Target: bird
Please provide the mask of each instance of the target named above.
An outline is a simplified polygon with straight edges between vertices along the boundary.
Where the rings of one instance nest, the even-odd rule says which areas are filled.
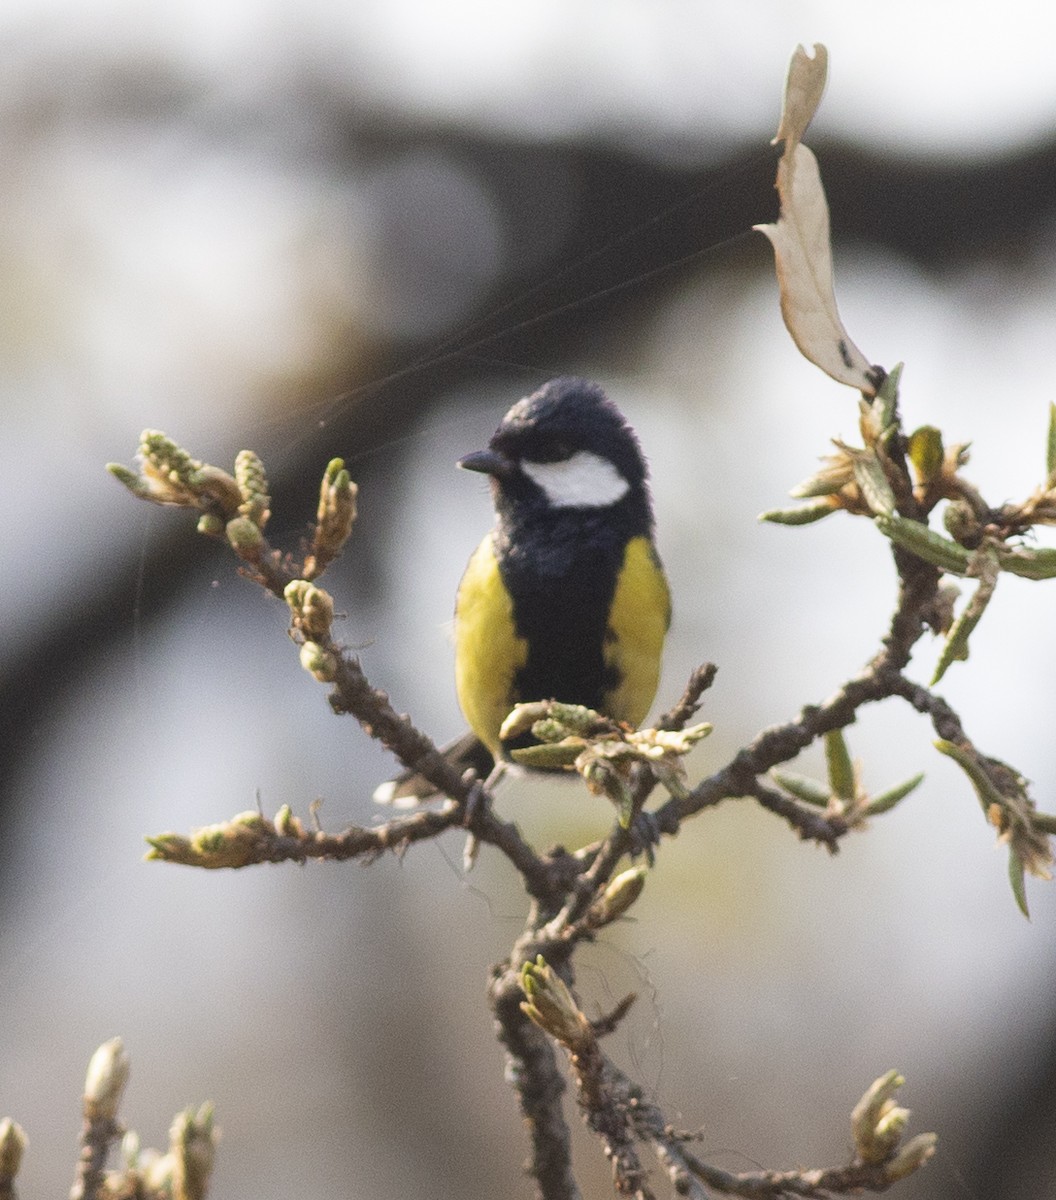
[[[635,431],[598,384],[583,378],[562,375],[511,406],[485,448],[463,456],[457,466],[489,477],[496,521],[471,556],[459,584],[455,606],[455,682],[458,701],[472,732],[443,749],[447,758],[484,776],[526,740],[504,741],[499,729],[516,703],[550,699],[589,707],[615,720],[638,726],[647,714],[657,690],[663,645],[671,617],[670,589],[656,547],[647,466]],[[392,803],[422,798],[422,780],[409,773],[377,790],[374,798]]]

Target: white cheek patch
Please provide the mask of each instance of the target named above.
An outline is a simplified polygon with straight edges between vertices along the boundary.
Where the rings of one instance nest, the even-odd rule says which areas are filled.
[[[629,490],[630,484],[610,461],[588,451],[579,450],[564,461],[541,463],[522,460],[521,469],[545,494],[550,504],[555,507],[595,508],[606,507],[619,501]]]

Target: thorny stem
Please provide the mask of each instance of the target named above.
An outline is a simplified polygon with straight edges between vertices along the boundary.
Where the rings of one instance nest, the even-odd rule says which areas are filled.
[[[646,1183],[646,1174],[636,1148],[636,1133],[632,1116],[633,1106],[639,1091],[611,1066],[595,1039],[584,1048],[572,1054],[570,1064],[577,1083],[578,1099],[588,1125],[603,1140],[606,1156],[611,1160],[616,1192],[650,1200],[655,1195]]]
[[[675,1131],[658,1105],[645,1096],[642,1089],[601,1051],[596,1029],[572,1043],[564,1043],[577,1091],[577,1100],[589,1127],[601,1138],[611,1164],[616,1192],[643,1200],[655,1200],[639,1155],[638,1144],[652,1147],[677,1194],[707,1200],[704,1184],[722,1193],[757,1200],[786,1200],[793,1196],[825,1200],[835,1194],[885,1190],[901,1175],[894,1160],[899,1146],[895,1145],[882,1161],[864,1162],[859,1151],[849,1165],[837,1168],[731,1173],[704,1163],[686,1148],[696,1135]],[[921,1153],[918,1148],[918,1164],[931,1154],[932,1143]],[[562,1199],[573,1194],[556,1190],[553,1195]],[[548,1199],[552,1195],[543,1188],[540,1194]]]

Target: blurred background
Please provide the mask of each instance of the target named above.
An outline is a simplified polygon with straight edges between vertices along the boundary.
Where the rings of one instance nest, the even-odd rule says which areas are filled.
[[[326,578],[370,677],[439,739],[459,733],[448,619],[461,566],[492,518],[483,481],[454,471],[458,456],[483,445],[509,403],[559,372],[598,378],[638,428],[652,462],[659,532],[677,603],[658,708],[676,699],[692,666],[708,658],[721,668],[703,714],[717,726],[696,767],[717,766],[758,730],[827,695],[873,654],[895,597],[889,555],[867,523],[839,517],[803,530],[757,525],[839,436],[856,437],[856,398],[798,357],[780,322],[770,249],[751,224],[775,217],[773,136],[787,61],[797,42],[828,44],[831,85],[812,134],[832,206],[838,297],[848,330],[872,362],[904,362],[904,418],[974,444],[970,474],[993,504],[1026,495],[1042,478],[1056,311],[1056,14],[1045,0],[992,4],[894,0],[875,10],[831,0],[584,0],[521,5],[305,0],[10,0],[0,15],[0,487],[3,497],[0,672],[0,1111],[21,1121],[32,1141],[21,1179],[26,1196],[60,1192],[72,1182],[84,1067],[98,1042],[122,1034],[134,1064],[123,1117],[156,1146],[178,1107],[212,1097],[224,1135],[212,1194],[226,1198],[529,1197],[523,1133],[485,1008],[485,977],[521,927],[526,900],[513,873],[489,851],[465,880],[457,837],[363,868],[320,864],[214,875],[142,862],[144,834],[202,826],[250,807],[319,809],[326,828],[378,819],[369,796],[392,765],[299,668],[282,607],[245,582],[187,514],[136,504],[102,469],[107,460],[131,461],[142,427],[163,428],[197,456],[226,467],[244,445],[262,454],[273,476],[273,541],[297,549],[326,460],[343,455],[360,485],[361,516],[345,556]],[[1018,914],[995,841],[963,776],[931,748],[931,728],[901,707],[864,712],[849,741],[875,790],[926,769],[925,786],[831,858],[744,801],[704,814],[667,845],[632,917],[583,955],[580,996],[593,1014],[633,989],[641,998],[609,1048],[681,1126],[702,1129],[701,1155],[733,1170],[845,1161],[850,1107],[875,1075],[899,1067],[917,1130],[940,1132],[937,1159],[898,1191],[907,1200],[1048,1195],[1056,1185],[1056,903],[1052,886],[1028,880],[1032,922]],[[1041,808],[1056,809],[1054,586],[1007,579],[972,645],[941,686],[980,745],[1030,777]],[[612,821],[603,802],[557,786],[526,794],[511,784],[501,807],[541,844],[590,841]],[[585,1195],[609,1195],[608,1167],[577,1125],[576,1153]],[[936,649],[925,645],[915,676],[928,679]]]

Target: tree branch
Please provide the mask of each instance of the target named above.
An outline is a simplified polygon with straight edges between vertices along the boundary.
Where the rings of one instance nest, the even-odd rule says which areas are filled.
[[[849,824],[840,817],[827,815],[820,811],[796,802],[792,797],[756,778],[751,793],[765,809],[785,819],[802,840],[811,840],[823,845],[831,854],[839,850],[839,840],[848,830]]]
[[[104,1185],[106,1163],[110,1146],[125,1133],[117,1121],[117,1113],[129,1075],[129,1061],[120,1038],[114,1038],[99,1047],[89,1063],[82,1102],[83,1120],[80,1142],[81,1146],[74,1184],[70,1192],[70,1200],[97,1200]]]
[[[786,819],[801,835],[819,840],[831,848],[846,829],[814,822],[784,802],[774,790],[759,782],[759,776],[788,761],[825,734],[853,723],[859,708],[896,694],[902,677],[900,673],[910,660],[912,649],[931,622],[940,574],[929,564],[896,548],[894,556],[899,575],[899,600],[881,648],[864,670],[819,706],[805,706],[793,721],[763,730],[724,767],[701,781],[684,797],[670,799],[653,814],[662,832],[675,833],[684,819],[733,796],[755,796],[764,806]]]
[[[707,662],[699,666],[692,672],[682,695],[673,707],[658,718],[656,724],[657,728],[667,730],[682,730],[700,709],[703,693],[711,687],[717,674],[718,668],[714,663]]]
[[[889,1071],[870,1085],[851,1113],[850,1125],[856,1154],[849,1166],[822,1170],[768,1171],[734,1175],[705,1164],[685,1149],[694,1135],[675,1132],[659,1107],[600,1050],[597,1027],[582,1014],[569,985],[567,963],[560,971],[539,957],[518,973],[518,986],[527,999],[518,1006],[528,1019],[564,1046],[577,1087],[577,1098],[587,1124],[601,1139],[612,1165],[616,1192],[646,1200],[654,1200],[636,1143],[652,1145],[678,1194],[708,1200],[701,1181],[725,1193],[765,1200],[789,1196],[822,1197],[838,1192],[881,1191],[921,1166],[934,1154],[935,1135],[923,1133],[902,1144],[909,1111],[896,1105],[893,1097],[904,1081],[897,1071]]]
[[[302,665],[330,688],[329,702],[334,713],[353,715],[367,734],[381,743],[409,770],[424,777],[447,801],[369,828],[354,825],[336,835],[308,829],[284,807],[273,821],[251,812],[187,838],[167,834],[152,840],[151,856],[215,867],[323,858],[369,860],[459,827],[501,851],[517,869],[533,902],[525,928],[506,962],[493,970],[488,997],[532,1145],[528,1167],[543,1200],[580,1200],[571,1165],[570,1133],[561,1108],[565,1082],[550,1036],[525,1015],[521,970],[541,957],[571,986],[573,950],[596,935],[603,894],[638,895],[642,878],[613,879],[621,859],[645,846],[650,862],[653,843],[617,823],[603,841],[570,854],[559,848],[540,856],[514,825],[496,817],[491,797],[471,770],[463,773],[446,760],[433,741],[369,682],[356,656],[332,638],[333,600],[310,580],[338,550],[352,523],[347,507],[355,498],[345,472],[331,463],[324,481],[318,530],[329,529],[325,555],[298,567],[269,546],[262,533],[269,506],[262,465],[247,457],[235,493],[222,481],[224,529],[246,575],[287,602],[291,611],[291,634],[300,647]],[[854,721],[860,706],[900,693],[951,731],[957,718],[936,698],[906,681],[901,673],[925,628],[935,625],[938,570],[896,547],[899,601],[881,648],[865,669],[821,705],[804,707],[794,720],[762,731],[723,767],[687,791],[672,768],[639,762],[627,776],[634,800],[629,811],[641,814],[655,836],[677,834],[682,821],[727,798],[750,795],[799,833],[833,851],[851,823],[839,816],[808,808],[762,777],[819,738]],[[704,1197],[703,1183],[732,1194],[764,1198],[788,1194],[808,1196],[876,1185],[881,1178],[872,1164],[856,1164],[838,1171],[727,1175],[696,1160],[637,1086],[608,1060],[597,1043],[598,1034],[618,1022],[623,1009],[606,1025],[580,1021],[586,1032],[567,1047],[585,1120],[604,1143],[619,1193],[654,1200],[636,1143],[651,1143],[680,1194]],[[661,731],[682,731],[698,710],[717,668],[707,663],[693,672],[680,699],[656,724]],[[641,813],[643,803],[660,779],[673,795],[653,813]],[[198,487],[199,474],[184,469],[180,487]]]
[[[517,1094],[529,1133],[530,1156],[525,1169],[535,1181],[541,1200],[582,1200],[572,1170],[570,1130],[563,1114],[562,1097],[567,1085],[560,1069],[552,1040],[526,1017],[519,1007],[523,998],[518,975],[521,964],[514,957],[511,962],[495,969],[489,989],[489,997],[499,1039],[506,1052],[506,1076]]]

